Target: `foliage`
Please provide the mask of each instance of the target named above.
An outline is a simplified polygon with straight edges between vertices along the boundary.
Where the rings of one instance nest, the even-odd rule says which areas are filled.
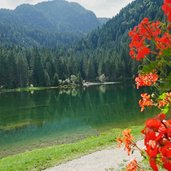
[[[79,80],[73,80],[77,84],[81,84],[82,77],[80,74],[80,63],[84,59],[76,60],[70,57],[61,57],[60,51],[50,51],[47,49],[40,49],[36,48],[32,49],[19,48],[19,47],[8,48],[0,47],[0,88],[7,88],[28,87],[32,83],[34,87],[37,86],[41,87],[44,86],[59,86],[59,80],[65,80],[71,77],[75,76]]]
[[[79,76],[80,80],[95,81],[103,74],[105,75],[107,81],[119,81],[125,79],[132,79],[133,75],[137,72],[138,63],[129,59],[129,53],[128,44],[129,40],[127,32],[132,28],[146,15],[153,20],[157,18],[163,20],[163,15],[160,9],[160,5],[162,4],[162,0],[136,0],[123,9],[121,11],[118,15],[113,18],[100,28],[95,30],[77,43],[66,33],[61,34],[56,33],[52,34],[42,30],[45,30],[41,28],[45,25],[47,26],[46,21],[39,23],[40,20],[34,18],[35,12],[39,8],[44,9],[48,3],[53,4],[53,2],[44,3],[39,4],[33,9],[34,6],[23,6],[19,7],[16,10],[19,16],[22,14],[22,21],[28,21],[28,17],[25,12],[23,15],[23,9],[34,10],[34,11],[30,17],[34,19],[36,26],[33,24],[33,30],[27,34],[30,38],[25,39],[25,34],[30,27],[25,23],[25,28],[18,29],[19,24],[14,22],[18,22],[14,15],[11,15],[11,11],[6,11],[0,10],[0,18],[4,16],[4,20],[0,20],[1,35],[0,40],[5,45],[0,47],[0,86],[7,88],[26,87],[31,84],[35,86],[54,86],[59,84],[57,80],[65,80],[72,75]],[[41,33],[34,30],[34,29],[38,27],[43,31]],[[59,37],[70,39],[69,41],[64,41]],[[65,46],[63,45],[58,46],[60,42],[64,42]],[[18,46],[16,45],[22,42],[22,46]],[[10,35],[9,39],[6,35]],[[152,68],[154,64],[150,64]],[[40,24],[44,25],[40,27]],[[165,51],[164,53],[169,53]]]
[[[103,74],[111,80],[121,79],[126,78],[131,78],[137,72],[137,68],[138,62],[132,61],[129,57],[129,49],[128,45],[129,39],[128,34],[129,30],[133,28],[136,25],[146,16],[152,20],[159,19],[164,21],[164,16],[160,7],[162,4],[162,0],[136,0],[131,3],[126,7],[121,10],[119,14],[114,17],[110,20],[101,28],[91,32],[88,36],[82,39],[75,47],[74,52],[76,51],[79,56],[84,56],[90,60],[92,64],[99,67],[96,72],[97,72],[98,76]]]
[[[147,120],[145,124],[145,128],[143,129],[145,150],[140,150],[143,157],[149,161],[150,167],[153,169],[151,170],[158,171],[160,167],[166,170],[171,170],[171,120],[166,120],[166,115],[169,111],[171,103],[171,94],[170,90],[171,88],[168,83],[171,81],[170,77],[171,67],[169,63],[171,55],[171,0],[165,0],[162,8],[164,12],[167,17],[167,23],[158,21],[152,23],[148,18],[144,18],[133,30],[129,32],[129,35],[132,39],[130,45],[130,56],[134,59],[138,61],[142,61],[141,68],[139,69],[139,73],[135,80],[138,88],[142,86],[154,86],[153,93],[152,95],[145,93],[141,94],[142,99],[139,102],[142,112],[145,107],[154,106],[158,107],[162,112],[155,117]],[[131,136],[130,131],[126,130],[126,134],[123,134],[123,138],[118,138],[119,142],[124,142],[129,156],[132,146],[137,147],[133,141]],[[134,171],[138,170],[142,170],[138,164],[139,163],[133,163],[138,166],[130,168],[130,163],[126,169]],[[164,89],[162,84],[166,85]]]
[[[104,74],[100,75],[98,79],[99,79],[100,82],[105,82],[106,78]]]

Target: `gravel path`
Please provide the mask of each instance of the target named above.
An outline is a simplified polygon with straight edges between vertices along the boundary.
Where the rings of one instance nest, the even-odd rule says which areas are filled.
[[[134,154],[128,157],[126,152],[125,152],[123,148],[111,148],[95,152],[91,154],[81,157],[81,158],[70,161],[64,164],[59,165],[53,168],[48,169],[45,171],[117,171],[121,169],[127,162],[128,161],[135,158],[135,156],[138,161],[141,161],[142,159],[139,152],[137,151],[134,152]],[[143,146],[143,141],[139,141],[138,140],[137,145],[142,148]]]

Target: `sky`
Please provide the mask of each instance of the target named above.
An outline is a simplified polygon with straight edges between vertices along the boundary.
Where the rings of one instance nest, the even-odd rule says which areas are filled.
[[[117,14],[120,10],[121,9],[129,3],[133,1],[134,0],[68,0],[66,1],[72,2],[76,2],[78,3],[87,9],[91,10],[92,11],[96,14],[97,17],[106,17],[110,18]],[[0,8],[2,8],[15,9],[16,7],[17,6],[24,3],[35,4],[39,2],[46,1],[48,0],[0,0]]]

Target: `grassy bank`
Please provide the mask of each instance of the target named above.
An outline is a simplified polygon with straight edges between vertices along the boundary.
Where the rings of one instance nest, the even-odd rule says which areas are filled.
[[[122,131],[122,129],[114,129],[109,131],[108,131],[97,136],[90,137],[75,143],[70,144],[58,145],[55,146],[38,149],[28,152],[7,157],[0,160],[0,170],[7,171],[31,171],[42,170],[47,168],[61,163],[78,157],[82,155],[90,153],[94,151],[99,150],[107,146],[113,145],[115,144],[115,140]],[[133,135],[138,139],[140,138],[140,131],[142,128],[142,126],[134,126],[136,127],[131,127],[133,131]]]

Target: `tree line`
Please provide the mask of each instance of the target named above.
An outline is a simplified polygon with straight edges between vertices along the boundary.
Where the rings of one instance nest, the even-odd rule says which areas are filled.
[[[107,22],[104,26],[93,31],[77,43],[63,46],[59,46],[55,48],[34,46],[24,47],[26,46],[8,45],[0,46],[0,86],[7,88],[24,87],[32,85],[37,86],[58,86],[61,82],[67,84],[75,79],[75,80],[96,81],[103,77],[107,81],[115,81],[132,78],[137,71],[137,63],[129,58],[129,45],[128,31],[140,22],[142,18],[147,17],[152,20],[157,19],[164,20],[163,14],[161,8],[162,0],[137,0],[128,5],[126,8],[122,9],[119,14]]]
[[[0,47],[0,86],[4,88],[9,88],[24,87],[32,85],[37,86],[57,86],[62,81],[66,83],[73,80],[75,75],[79,80],[94,81],[99,80],[100,75],[105,75],[106,80],[112,81],[128,77],[129,77],[133,74],[129,70],[125,60],[119,57],[118,55],[111,51],[106,52],[102,51],[101,53],[94,51],[94,54],[88,52],[86,53],[79,53],[75,54],[74,50],[72,48],[68,49],[65,48],[61,49],[47,49],[33,48],[27,49],[15,46],[17,47]]]

